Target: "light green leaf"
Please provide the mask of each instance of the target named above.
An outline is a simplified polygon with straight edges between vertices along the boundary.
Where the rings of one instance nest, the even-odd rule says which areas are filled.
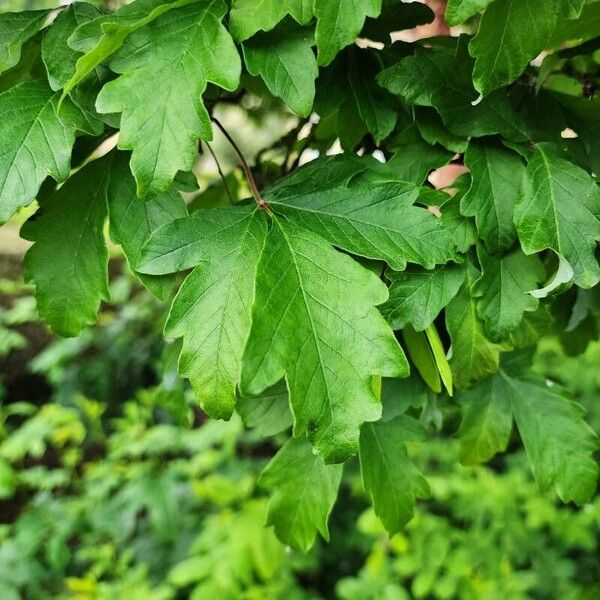
[[[33,11],[7,12],[0,14],[0,73],[6,71],[18,64],[21,56],[21,50],[22,46],[26,41],[34,36],[39,30],[43,28],[48,18],[50,10],[35,10]]]
[[[422,332],[416,332],[411,326],[406,326],[402,331],[402,338],[408,354],[417,371],[430,389],[438,395],[442,391],[440,376],[434,355],[428,341],[426,334]]]
[[[111,68],[122,75],[104,86],[98,97],[97,108],[102,113],[122,112],[119,147],[132,150],[131,168],[137,182],[139,196],[160,194],[167,189],[178,171],[190,171],[197,154],[197,138],[212,139],[210,119],[201,98],[209,81],[231,91],[238,86],[240,71],[240,60],[232,40],[220,21],[225,13],[225,4],[210,0],[202,0],[186,7],[167,12],[145,27],[132,34],[111,63]]]
[[[324,66],[330,64],[341,49],[353,43],[360,32],[367,17],[377,17],[381,10],[382,0],[315,0],[314,11],[317,18],[316,37],[318,52],[318,64]]]
[[[285,382],[281,381],[257,396],[241,396],[237,398],[236,409],[247,427],[255,428],[262,437],[270,437],[291,427],[293,423],[293,418],[290,411],[288,394]]]
[[[45,34],[42,45],[42,57],[47,70],[49,83],[53,90],[58,90],[64,87],[75,72],[76,64],[80,54],[68,46],[67,39],[77,27],[99,17],[101,13],[93,6],[85,2],[77,2],[62,11]]]
[[[110,177],[107,188],[110,229],[110,235],[114,242],[120,244],[132,270],[136,269],[142,254],[142,248],[151,233],[167,223],[186,216],[187,212],[184,201],[179,193],[173,189],[160,196],[144,201],[136,197],[134,180],[129,170],[128,161],[129,157],[126,153],[115,152],[110,166]],[[163,300],[167,299],[173,288],[175,278],[167,275],[138,275],[142,282],[154,295]]]
[[[500,376],[493,376],[485,379],[472,389],[462,392],[458,398],[461,404],[462,412],[462,419],[458,433],[460,444],[460,462],[464,465],[471,466],[487,461],[497,453],[505,450],[509,442],[512,426],[512,412],[510,392],[506,379]]]
[[[506,148],[472,140],[469,145],[465,154],[465,164],[471,172],[471,185],[467,193],[461,198],[460,205],[461,214],[475,218],[479,233],[490,253],[495,254],[502,253],[511,247],[517,239],[516,229],[513,223],[513,210],[518,198],[525,167],[520,157]]]
[[[64,181],[69,176],[71,151],[75,138],[75,128],[80,122],[80,115],[70,101],[66,103],[59,119],[57,112],[59,94],[54,93],[44,81],[28,80],[0,94],[0,113],[2,117],[2,135],[0,135],[0,223],[5,222],[17,208],[27,205],[33,201],[42,182],[49,175],[57,181]]]
[[[333,244],[358,255],[374,259],[386,260],[396,271],[404,269],[408,261],[431,268],[437,264],[446,262],[455,256],[454,244],[438,219],[425,209],[413,205],[418,196],[418,189],[410,184],[391,181],[392,176],[382,171],[380,175],[375,172],[363,177],[356,176],[352,181],[334,187],[336,174],[341,169],[345,169],[346,158],[342,156],[322,159],[318,163],[319,171],[314,164],[299,170],[266,192],[265,196],[275,211],[282,213],[292,222],[312,230],[326,238]],[[369,168],[371,161],[364,161],[365,168]],[[349,164],[360,163],[355,158]]]
[[[244,41],[260,31],[270,31],[287,15],[291,16],[300,24],[305,25],[309,23],[313,16],[312,0],[233,0],[231,9],[229,30],[236,41]]]
[[[473,294],[474,281],[479,277],[479,271],[469,264],[466,280],[458,293],[446,308],[446,326],[451,338],[452,344],[450,354],[450,360],[455,386],[460,389],[468,387],[477,381],[497,371],[499,366],[500,353],[501,347],[489,340],[485,334],[483,324],[478,315],[477,302]]]
[[[343,465],[326,465],[320,457],[314,454],[310,445],[306,438],[296,438],[288,441],[273,458],[262,473],[259,481],[260,485],[272,491],[272,495],[268,508],[267,524],[273,525],[279,539],[293,548],[302,551],[307,551],[314,543],[317,533],[329,540],[328,520],[337,496],[343,469]]]
[[[478,314],[485,323],[485,329],[491,340],[502,341],[519,326],[525,312],[533,312],[538,308],[539,300],[529,293],[545,278],[545,270],[538,256],[525,256],[519,248],[502,257],[492,257],[480,246],[477,253],[484,274],[473,284],[473,295],[478,299]]]
[[[494,0],[448,0],[445,13],[445,19],[449,26],[454,26],[459,25],[474,16],[486,9]]]
[[[108,279],[108,254],[104,241],[103,229],[107,214],[107,202],[106,193],[108,173],[107,163],[111,158],[104,158],[91,163],[71,177],[67,182],[48,197],[39,198],[40,209],[22,228],[21,235],[34,243],[25,256],[26,279],[36,285],[36,298],[39,313],[54,331],[65,336],[77,335],[83,327],[95,322],[100,302],[109,298]]]
[[[413,266],[402,272],[386,271],[386,276],[391,282],[388,301],[381,307],[381,312],[395,329],[403,329],[407,324],[412,326],[416,331],[422,331],[429,327],[442,310],[458,292],[465,278],[465,270],[464,265],[450,263],[428,270]]]
[[[252,314],[252,326],[243,357],[241,387],[242,393],[257,395],[286,375],[294,421],[294,436],[307,434],[325,462],[342,462],[357,451],[360,424],[380,418],[381,407],[371,388],[372,375],[405,376],[409,373],[406,360],[390,329],[374,307],[387,299],[387,289],[377,276],[359,265],[349,257],[337,252],[322,237],[277,217],[273,222],[258,266],[255,301]]]
[[[436,327],[433,322],[425,331],[440,377],[450,397],[453,395],[453,378],[451,369],[441,340]]]
[[[73,89],[100,65],[116,52],[122,46],[128,35],[148,24],[169,10],[189,4],[197,0],[137,0],[123,6],[117,11],[107,15],[103,15],[78,27],[67,40],[70,47],[84,54],[77,59],[74,72],[64,87],[63,97]]]
[[[165,336],[184,338],[179,364],[180,374],[189,378],[197,398],[205,411],[214,418],[229,418],[235,405],[236,387],[240,377],[242,355],[250,327],[257,265],[266,233],[266,224],[262,214],[256,214],[253,205],[233,208],[210,209],[197,211],[188,218],[177,220],[156,231],[150,238],[143,249],[139,270],[145,273],[160,274],[195,267],[185,280],[173,302],[165,327]]]
[[[592,287],[600,281],[600,268],[594,254],[597,242],[600,238],[600,188],[587,172],[556,154],[549,146],[539,144],[535,148],[526,168],[519,200],[515,207],[514,218],[523,251],[528,255],[550,248],[568,262],[574,272],[573,281],[578,285],[585,288]]]
[[[424,441],[425,437],[422,427],[418,422],[408,416],[399,416],[390,421],[364,424],[361,429],[359,454],[363,484],[371,500],[375,512],[381,520],[391,536],[396,533],[413,518],[413,509],[416,498],[427,498],[430,494],[429,486],[423,476],[410,460],[406,448],[406,442]]]
[[[494,0],[483,14],[477,34],[470,43],[470,53],[475,59],[473,78],[475,87],[481,94],[486,95],[492,91],[513,81],[523,72],[531,60],[535,58],[548,44],[555,29],[559,13],[568,14],[572,13],[570,0],[548,0],[541,3],[535,0]]]
[[[274,31],[257,35],[243,44],[243,52],[246,65],[250,74],[261,77],[270,91],[285,102],[298,115],[304,117],[311,113],[315,94],[315,82],[318,72],[316,61],[312,48],[312,34],[306,30],[278,29]]]

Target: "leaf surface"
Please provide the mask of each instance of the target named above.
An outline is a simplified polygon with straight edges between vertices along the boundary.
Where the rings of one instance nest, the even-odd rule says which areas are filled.
[[[280,98],[298,115],[304,117],[308,116],[312,110],[315,93],[315,82],[318,72],[316,60],[312,50],[312,35],[306,30],[277,30],[271,32],[257,35],[243,44],[243,53],[247,69],[251,74],[262,78],[270,91],[276,96]]]
[[[282,213],[291,221],[316,232],[335,245],[358,255],[387,261],[393,269],[403,270],[409,261],[430,268],[437,264],[446,262],[456,255],[453,241],[435,216],[423,208],[413,205],[418,196],[418,189],[414,185],[389,181],[393,177],[384,173],[374,181],[369,177],[355,177],[353,181],[331,187],[337,173],[345,167],[344,156],[325,159],[319,162],[319,171],[314,164],[308,170],[300,169],[267,192],[265,196],[276,211]],[[370,161],[364,161],[365,168],[369,168]]]
[[[6,12],[0,14],[0,73],[4,72],[18,64],[21,57],[21,53],[22,45],[36,34],[45,24],[50,12],[49,10],[30,10],[32,11]]]
[[[258,483],[273,492],[269,503],[267,523],[274,526],[275,531],[280,540],[297,550],[306,551],[313,545],[318,532],[328,541],[329,535],[327,522],[337,496],[342,474],[343,465],[326,465],[320,457],[312,452],[311,444],[304,438],[292,438],[281,448],[262,473]]]
[[[165,336],[184,338],[179,363],[179,372],[189,379],[200,404],[209,415],[215,418],[229,418],[235,405],[236,387],[240,377],[242,355],[250,328],[257,265],[266,234],[266,224],[262,214],[255,214],[254,206],[201,210],[184,219],[177,220],[156,231],[145,245],[140,266],[141,272],[154,274],[167,273],[194,267],[182,285],[173,302],[165,327]]]
[[[80,117],[75,109],[70,103],[66,103],[59,119],[57,112],[59,96],[50,89],[47,83],[37,80],[28,80],[0,94],[0,117],[2,121],[2,134],[0,138],[0,223],[5,222],[17,208],[27,205],[33,201],[42,182],[49,175],[57,181],[64,181],[69,176],[71,150],[75,140],[75,128],[80,122]]]
[[[413,518],[415,498],[427,498],[430,493],[429,486],[423,476],[410,460],[406,448],[406,442],[424,441],[425,437],[422,427],[418,422],[408,416],[399,416],[389,421],[364,424],[361,429],[359,454],[363,483],[373,505],[375,512],[381,520],[391,536],[396,533]]]
[[[549,248],[565,259],[573,270],[573,281],[581,287],[590,288],[600,281],[600,268],[594,254],[597,242],[600,238],[600,189],[591,176],[582,169],[558,155],[548,146],[540,144],[535,148],[526,168],[519,199],[514,212],[515,223],[523,251],[529,255]]]
[[[103,229],[107,214],[106,188],[108,175],[106,164],[110,159],[105,158],[91,163],[72,177],[61,187],[47,197],[40,198],[40,210],[23,226],[21,235],[34,242],[25,257],[26,279],[36,285],[36,296],[39,313],[54,331],[61,335],[70,336],[78,334],[83,327],[95,322],[100,302],[109,298],[108,279],[108,254],[104,240]]]
[[[403,329],[406,325],[410,325],[417,331],[423,331],[429,327],[442,310],[458,292],[465,278],[465,272],[464,265],[450,263],[438,266],[431,270],[411,266],[401,272],[387,271],[386,276],[391,282],[388,301],[381,307],[381,312],[395,329]]]
[[[178,171],[190,171],[197,154],[197,138],[212,140],[210,119],[201,99],[209,81],[231,91],[238,86],[240,71],[240,60],[231,38],[220,22],[225,12],[225,4],[211,0],[204,0],[164,14],[145,27],[132,34],[111,62],[111,68],[122,75],[104,86],[97,99],[97,109],[103,113],[122,112],[119,147],[132,150],[131,168],[138,185],[138,196],[157,195],[167,189]]]
[[[258,266],[255,298],[250,335],[243,356],[241,387],[243,393],[257,395],[285,376],[288,386],[296,436],[307,434],[316,449],[327,463],[344,461],[357,451],[360,424],[380,418],[381,407],[373,392],[371,381],[373,375],[404,376],[408,374],[407,362],[390,329],[374,307],[387,299],[387,289],[377,276],[360,266],[349,257],[336,252],[327,241],[314,233],[277,217],[273,222]]]
[[[471,141],[465,154],[465,165],[470,169],[472,181],[468,191],[460,200],[460,211],[466,216],[474,217],[480,235],[490,253],[497,254],[504,252],[512,246],[517,238],[516,230],[513,221],[514,206],[518,200],[521,182],[525,168],[520,157],[502,147],[475,141]]]
[[[527,256],[518,248],[503,257],[494,257],[487,254],[483,248],[479,248],[478,256],[483,270],[482,276],[473,284],[473,295],[478,298],[478,314],[485,322],[485,328],[491,340],[503,340],[519,326],[525,312],[533,312],[538,308],[539,300],[527,292],[535,290],[537,286],[545,277],[545,270],[537,255]]]
[[[318,52],[318,64],[324,66],[330,64],[341,49],[353,43],[360,32],[367,17],[377,17],[381,10],[382,0],[315,0],[314,11],[317,18],[316,37]]]

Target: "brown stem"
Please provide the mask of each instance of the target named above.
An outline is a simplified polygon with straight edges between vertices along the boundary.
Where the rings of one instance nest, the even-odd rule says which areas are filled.
[[[259,208],[268,212],[270,212],[268,204],[262,197],[256,185],[252,172],[239,147],[224,127],[216,117],[212,116],[211,119],[223,134],[236,153],[244,172],[254,198]]]
[[[218,172],[225,188],[227,194],[229,198],[232,205],[236,203],[235,202],[230,190],[227,182],[226,177],[223,172],[219,161],[215,153],[209,143],[205,141],[204,142],[208,149],[217,167]]]

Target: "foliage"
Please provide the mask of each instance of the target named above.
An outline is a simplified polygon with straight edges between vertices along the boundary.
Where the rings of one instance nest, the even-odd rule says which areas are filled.
[[[553,488],[565,502],[590,503],[596,494],[598,441],[581,408],[551,382],[531,374],[531,350],[545,333],[557,334],[570,353],[581,352],[596,333],[597,243],[600,239],[599,139],[597,23],[600,3],[582,0],[456,0],[448,3],[448,22],[465,30],[460,36],[393,43],[389,33],[432,20],[433,12],[420,4],[395,0],[263,0],[135,0],[114,10],[79,2],[64,8],[0,13],[0,222],[36,201],[37,209],[20,231],[32,244],[25,259],[27,280],[35,285],[38,311],[54,332],[74,336],[95,321],[101,304],[109,300],[109,254],[117,243],[142,284],[163,301],[172,300],[163,333],[180,341],[179,372],[191,382],[196,401],[209,416],[239,425],[237,414],[261,431],[287,438],[258,481],[272,493],[267,514],[279,537],[297,549],[307,550],[319,532],[326,537],[337,490],[359,457],[362,479],[376,514],[392,534],[412,518],[415,498],[428,495],[427,465],[412,465],[409,448],[426,439],[419,424],[460,413],[460,460],[471,464],[490,459],[510,444],[513,419],[541,493]],[[296,116],[271,145],[260,148],[252,171],[218,115],[230,104],[256,119],[263,111]],[[199,191],[194,166],[217,132],[230,142],[241,161],[247,183],[230,187],[223,169],[221,193]],[[434,190],[430,172],[453,161],[468,171],[448,188]],[[182,405],[167,407],[182,419]]]

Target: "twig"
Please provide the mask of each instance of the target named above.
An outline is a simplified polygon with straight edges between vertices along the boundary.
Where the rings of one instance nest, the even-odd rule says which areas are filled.
[[[223,134],[236,153],[239,159],[254,198],[259,208],[268,212],[270,211],[268,204],[262,197],[256,185],[252,172],[239,147],[224,127],[216,117],[212,116],[211,119]]]
[[[289,173],[293,171],[298,167],[303,153],[308,147],[313,139],[314,131],[314,125],[303,140],[301,145],[295,158],[291,165],[286,169],[286,173]]]
[[[223,172],[219,161],[215,153],[209,143],[205,141],[204,142],[213,158],[218,170],[218,172],[225,188],[227,194],[229,198],[232,205],[236,203],[235,202],[232,195],[227,182],[226,177]]]

